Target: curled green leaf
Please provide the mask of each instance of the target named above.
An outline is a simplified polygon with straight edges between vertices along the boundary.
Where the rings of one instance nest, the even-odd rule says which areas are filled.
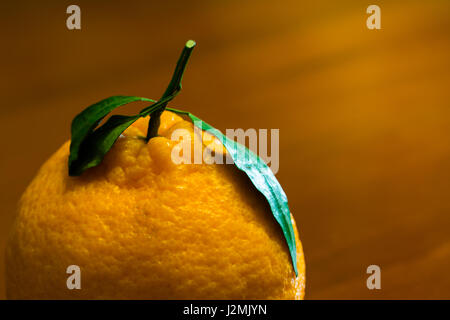
[[[168,103],[179,93],[182,87],[181,82],[189,58],[195,45],[195,41],[189,40],[185,45],[176,66],[172,79],[162,97],[159,101],[146,98],[127,96],[114,96],[103,100],[87,108],[74,118],[71,129],[71,138],[70,153],[68,163],[70,177],[80,175],[87,169],[98,165],[113,145],[122,132],[126,130],[131,124],[139,118],[151,115],[146,141],[155,136],[158,130],[159,124],[159,117]],[[113,116],[102,126],[96,129],[99,123],[114,109],[125,104],[137,101],[144,101],[153,102],[153,104],[141,110],[138,115],[128,116]]]
[[[84,110],[73,119],[71,127],[71,140],[69,162],[69,175],[73,175],[79,171],[75,164],[79,160],[80,154],[80,147],[83,142],[94,130],[97,126],[104,118],[107,115],[113,110],[118,107],[136,101],[145,101],[154,102],[154,100],[146,98],[131,96],[112,96],[90,106]]]
[[[89,132],[81,141],[81,142],[77,147],[77,158],[71,161],[69,156],[69,176],[76,176],[80,175],[86,170],[100,164],[106,154],[111,148],[120,135],[134,122],[141,117],[146,117],[156,110],[160,108],[173,98],[176,94],[175,92],[173,95],[154,103],[150,106],[145,108],[137,115],[130,116],[118,115],[113,115],[101,126],[94,131]],[[143,98],[139,98],[143,101],[154,101],[154,100]]]
[[[269,203],[273,216],[280,226],[286,240],[289,250],[295,274],[298,276],[297,263],[296,241],[286,194],[271,170],[261,158],[243,145],[229,138],[213,127],[190,113],[172,108],[166,110],[186,116],[200,129],[209,132],[221,141],[230,155],[236,167],[246,173],[249,178],[258,191],[260,191]]]
[[[80,147],[80,155],[75,162],[72,163],[72,166],[69,166],[69,175],[74,176],[79,175],[89,168],[96,166],[101,163],[105,155],[111,148],[117,139],[123,132],[125,130],[140,117],[140,115],[134,116],[113,115],[107,120],[105,124],[96,130],[84,140]]]

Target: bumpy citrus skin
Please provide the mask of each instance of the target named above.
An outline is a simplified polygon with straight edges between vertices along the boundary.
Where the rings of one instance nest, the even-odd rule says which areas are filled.
[[[158,137],[151,139],[147,145],[141,137],[145,136],[148,118],[139,120],[120,137],[101,165],[88,170],[81,177],[69,177],[67,163],[69,152],[69,142],[65,143],[42,167],[21,198],[18,213],[6,251],[6,276],[7,296],[11,299],[303,299],[305,286],[305,265],[300,239],[296,237],[299,276],[295,277],[286,243],[265,199],[256,190],[246,176],[232,165],[184,164],[175,165],[171,159],[171,150],[178,142],[171,140],[171,133],[178,128],[187,128],[193,138],[198,139],[191,123],[170,112],[163,113]],[[69,290],[65,284],[70,275],[65,272],[69,265],[78,265],[81,270],[81,290]]]

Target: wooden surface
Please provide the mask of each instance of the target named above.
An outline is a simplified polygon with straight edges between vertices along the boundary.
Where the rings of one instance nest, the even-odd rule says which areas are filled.
[[[82,31],[67,31],[65,24],[67,2],[19,0],[0,6],[1,65],[0,156],[0,248],[2,252],[19,197],[39,167],[69,136],[70,120],[84,107],[105,97],[116,94],[137,95],[158,98],[167,84],[181,47],[188,38],[199,42],[184,78],[184,90],[172,105],[189,110],[219,128],[280,128],[280,169],[277,175],[287,194],[299,228],[307,260],[307,299],[450,298],[450,69],[450,2],[444,1],[373,1],[381,7],[382,30],[370,31],[365,26],[367,2],[361,1],[157,1],[77,1],[82,11]],[[366,267],[372,264],[380,265],[382,272],[382,290],[366,289]],[[4,297],[3,254],[0,259],[0,297]],[[124,108],[122,113],[130,113],[140,108],[136,106]]]

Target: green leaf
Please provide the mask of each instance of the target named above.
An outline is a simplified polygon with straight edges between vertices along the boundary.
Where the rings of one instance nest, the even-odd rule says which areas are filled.
[[[79,156],[76,161],[72,162],[69,168],[69,175],[74,176],[79,175],[89,168],[96,166],[101,163],[105,155],[110,149],[120,135],[133,123],[140,117],[140,115],[130,116],[114,115],[109,118],[106,123],[89,135],[82,143],[79,150]]]
[[[71,130],[71,142],[69,159],[68,164],[70,176],[76,176],[80,175],[87,169],[98,165],[123,131],[127,129],[130,125],[140,117],[145,117],[151,114],[146,140],[147,142],[152,137],[156,136],[159,126],[159,118],[165,107],[180,91],[182,87],[181,82],[189,58],[195,45],[195,41],[189,40],[185,45],[176,66],[172,79],[162,97],[158,102],[146,98],[127,96],[114,96],[101,101],[87,108],[73,119]],[[153,102],[153,104],[141,110],[139,114],[134,116],[113,116],[102,126],[95,129],[105,116],[114,109],[120,106],[135,101],[146,101]]]
[[[114,115],[109,118],[105,123],[94,131],[89,132],[78,146],[77,151],[78,156],[75,160],[71,161],[69,156],[69,176],[76,176],[80,175],[86,170],[100,164],[106,154],[111,148],[120,135],[134,122],[141,117],[145,117],[158,109],[172,99],[178,93],[174,93],[173,95],[154,103],[150,106],[145,108],[137,115],[132,116]],[[154,100],[143,98],[139,98],[143,101],[154,101]]]
[[[296,276],[298,276],[297,263],[297,256],[295,235],[291,219],[291,216],[288,204],[287,197],[278,181],[271,170],[261,158],[243,145],[225,136],[221,132],[205,122],[188,112],[183,111],[171,108],[167,108],[167,110],[183,115],[188,116],[191,121],[200,129],[210,133],[220,140],[230,154],[237,168],[245,172],[253,184],[264,196],[267,200],[269,204],[274,217],[280,226],[282,230],[288,246],[292,261],[293,266]]]
[[[116,108],[123,105],[136,101],[145,101],[154,102],[154,100],[140,97],[128,96],[112,96],[90,106],[84,110],[73,119],[71,127],[71,140],[69,162],[69,173],[71,168],[73,168],[74,164],[79,158],[79,149],[84,139],[89,136],[106,115]],[[71,170],[75,172],[79,170]]]
[[[112,116],[101,126],[94,131],[92,129],[84,135],[80,143],[77,139],[75,146],[72,140],[71,147],[71,152],[69,158],[69,176],[76,176],[80,175],[86,170],[100,164],[106,154],[111,148],[119,136],[134,122],[141,117],[145,117],[149,115],[153,112],[162,108],[180,92],[178,90],[171,95],[164,98],[141,110],[138,115],[130,116],[116,115]],[[80,128],[78,136],[81,137],[81,133],[87,132],[87,128],[93,121],[93,117],[85,119],[85,127],[79,125]],[[135,97],[127,97],[128,99],[124,99],[119,101],[155,101],[151,99]],[[77,157],[71,160],[72,153],[76,151]],[[101,113],[96,113],[97,116],[102,115],[100,121],[106,116]],[[80,119],[77,123],[83,123]],[[91,108],[92,106],[86,109],[85,111]],[[72,145],[74,149],[72,151]]]

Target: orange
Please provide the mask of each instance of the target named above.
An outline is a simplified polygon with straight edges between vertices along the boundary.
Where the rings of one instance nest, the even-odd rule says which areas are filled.
[[[301,244],[296,231],[298,278],[294,273],[286,243],[265,199],[252,185],[249,179],[233,165],[207,164],[175,164],[171,159],[171,151],[177,143],[169,138],[176,128],[187,128],[195,140],[193,124],[168,111],[162,114],[159,135],[147,143],[140,137],[145,136],[148,119],[140,119],[123,133],[99,166],[88,170],[79,177],[69,177],[67,165],[69,152],[69,142],[65,143],[41,168],[21,198],[17,215],[6,251],[6,282],[8,298],[14,299],[303,299],[305,286],[305,266]],[[81,273],[81,289],[68,290],[66,268],[71,265],[79,265]],[[206,135],[203,139],[203,149],[208,145]]]

